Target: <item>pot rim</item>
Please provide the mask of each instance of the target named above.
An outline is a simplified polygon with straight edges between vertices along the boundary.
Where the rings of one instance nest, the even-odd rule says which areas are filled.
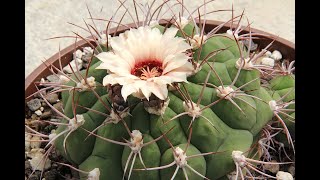
[[[29,96],[35,92],[35,86],[33,83],[51,74],[46,64],[58,65],[59,57],[61,57],[61,61],[63,68],[70,60],[70,53],[75,49],[75,45],[71,44],[59,52],[58,52],[49,58],[43,63],[42,63],[34,70],[29,74],[25,80],[25,98]],[[252,32],[263,34],[270,37],[265,37],[267,40],[268,38],[271,43],[271,39],[277,39],[274,41],[280,45],[278,46],[283,46],[288,49],[291,49],[294,53],[295,49],[295,44],[285,39],[267,32],[254,28],[250,28]],[[131,23],[124,26],[124,25],[110,29],[110,34],[116,33],[117,36],[119,34],[129,29],[126,27],[135,28],[135,23]],[[215,27],[224,23],[223,21],[211,20],[206,20],[206,24],[207,30],[209,30]],[[82,48],[80,47],[88,46],[87,42],[83,40],[79,40],[77,43],[77,49]],[[159,25],[164,25],[170,22],[174,22],[171,20],[164,19],[159,21]],[[229,28],[231,23],[227,23],[221,29]],[[245,26],[242,26],[242,28],[246,28],[242,31],[245,33],[249,32]],[[199,24],[199,20],[196,20],[196,23]],[[87,37],[92,39],[92,36]],[[142,22],[138,23],[142,25]],[[201,19],[201,24],[203,21]]]

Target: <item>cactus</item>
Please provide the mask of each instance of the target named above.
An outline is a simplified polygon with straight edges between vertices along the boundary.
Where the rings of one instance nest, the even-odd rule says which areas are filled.
[[[225,33],[216,33],[219,27],[205,34],[203,23],[200,27],[190,19],[183,25],[181,17],[166,25],[143,26],[128,30],[117,36],[109,37],[109,43],[99,41],[90,60],[88,69],[75,72],[64,86],[70,89],[61,93],[64,110],[60,115],[64,118],[49,141],[70,163],[79,168],[81,180],[88,178],[88,174],[98,174],[99,179],[192,179],[223,179],[238,166],[234,159],[235,152],[244,152],[242,156],[251,156],[248,152],[258,140],[263,127],[278,117],[282,120],[278,127],[285,127],[284,134],[279,134],[278,139],[293,147],[294,127],[294,92],[294,76],[291,72],[284,75],[273,67],[257,64],[256,61],[263,56],[272,43],[253,57],[250,53],[250,47],[245,47],[243,39],[251,40],[254,34],[239,35],[240,28],[239,24]],[[263,76],[264,72],[277,71],[267,81]],[[156,55],[141,55],[137,51],[160,52]],[[138,55],[130,53],[122,47],[131,47]],[[149,44],[143,50],[138,50],[143,43]],[[131,67],[128,77],[124,69]],[[135,56],[140,58],[133,61],[128,60]],[[144,82],[141,86],[131,81]],[[157,61],[161,56],[169,59]],[[160,79],[165,73],[172,74]],[[154,78],[151,84],[147,80]],[[172,55],[167,57],[160,53]],[[118,58],[127,60],[121,62]],[[284,102],[287,106],[280,106]],[[232,17],[232,22],[237,18]]]

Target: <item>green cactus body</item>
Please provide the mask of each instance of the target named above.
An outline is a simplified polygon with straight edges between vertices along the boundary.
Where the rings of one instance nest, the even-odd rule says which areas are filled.
[[[269,86],[270,89],[269,92],[273,97],[276,100],[282,99],[281,102],[283,103],[287,103],[295,99],[295,77],[292,73],[288,75],[280,75],[271,80]],[[286,112],[289,116],[280,113],[279,115],[286,125],[288,129],[293,140],[295,140],[295,112]],[[289,147],[290,146],[287,139],[286,135],[283,131],[276,136],[277,139],[285,145],[285,147]],[[295,104],[291,104],[286,108],[289,109],[295,109]],[[281,127],[281,125],[279,122],[279,127]]]
[[[235,169],[231,154],[233,150],[245,151],[249,150],[259,132],[266,123],[273,118],[268,102],[276,97],[271,92],[260,85],[259,71],[242,69],[237,80],[231,87],[235,89],[244,85],[240,90],[250,96],[241,96],[233,99],[241,109],[237,108],[231,101],[224,99],[218,103],[202,111],[201,116],[195,118],[192,124],[192,135],[190,144],[186,153],[187,156],[210,152],[218,152],[220,153],[191,158],[187,160],[189,166],[196,170],[201,174],[212,180],[222,178]],[[129,155],[133,151],[128,147],[108,142],[92,135],[87,138],[88,134],[84,129],[91,131],[101,125],[107,117],[100,113],[110,114],[105,105],[112,109],[107,89],[101,85],[103,77],[107,74],[105,70],[95,69],[100,62],[94,61],[89,70],[88,77],[93,76],[97,81],[96,94],[90,91],[78,92],[62,92],[62,99],[66,116],[70,118],[74,118],[73,105],[73,99],[80,105],[92,109],[88,110],[80,107],[76,107],[76,114],[83,115],[85,122],[82,126],[71,133],[66,141],[66,148],[67,154],[65,154],[63,144],[66,134],[59,137],[55,142],[55,146],[64,157],[82,170],[87,172],[95,168],[100,168],[100,179],[122,179]],[[211,51],[227,48],[208,60],[195,75],[188,77],[188,83],[183,83],[193,102],[197,102],[207,75],[212,67],[217,74],[211,72],[207,87],[204,88],[203,97],[199,105],[202,108],[219,99],[215,86],[227,86],[231,85],[237,74],[236,62],[240,56],[239,48],[234,40],[222,34],[208,39],[201,49],[196,49],[193,58],[200,56],[200,63]],[[139,130],[143,135],[143,143],[149,142],[165,134],[174,147],[185,148],[188,142],[189,126],[192,119],[189,115],[184,115],[167,123],[170,119],[179,114],[185,112],[183,105],[183,98],[179,92],[175,90],[169,92],[169,104],[162,115],[149,114],[141,101],[133,97],[127,98],[131,114],[123,119],[130,130]],[[145,165],[148,168],[163,166],[174,162],[173,151],[164,137],[157,141],[143,147],[140,152]],[[132,153],[131,157],[135,156],[135,161],[130,179],[170,179],[176,169],[176,165],[160,170],[135,170],[144,168],[139,156]],[[98,129],[96,134],[102,137],[121,142],[125,139],[130,141],[130,137],[122,121],[115,123],[110,123]],[[286,93],[288,88],[292,88],[293,84],[286,76],[272,81],[269,86],[280,96]],[[192,171],[186,168],[189,179],[203,179]],[[185,179],[183,170],[179,169],[174,179]],[[190,35],[193,28],[189,23],[184,30],[186,34]],[[59,126],[56,133],[62,132],[67,126]],[[86,174],[80,173],[82,179],[86,179]],[[127,168],[131,168],[132,157]],[[287,100],[294,98],[292,94]],[[124,176],[128,177],[128,169]],[[101,96],[100,101],[95,95]],[[287,83],[280,83],[276,81],[284,81]],[[76,86],[71,81],[69,85]],[[102,112],[96,114],[93,110]],[[163,30],[162,26],[155,27]],[[243,56],[248,52],[242,51]],[[259,97],[260,100],[251,96]],[[182,37],[181,32],[177,34]],[[67,123],[67,119],[62,122]]]

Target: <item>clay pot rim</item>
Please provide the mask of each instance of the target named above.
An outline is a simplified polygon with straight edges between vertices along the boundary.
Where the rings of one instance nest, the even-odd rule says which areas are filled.
[[[70,59],[66,58],[66,56],[72,52],[75,48],[74,44],[72,44],[60,51],[60,53],[58,52],[45,61],[45,63],[40,64],[36,69],[29,74],[25,80],[25,97],[27,97],[33,93],[35,92],[34,84],[33,83],[40,80],[42,78],[46,77],[50,72],[48,74],[48,69],[46,65],[45,64],[57,64],[59,59],[59,55],[61,58],[61,62],[65,62],[62,64],[67,64],[68,60],[70,63]],[[252,28],[251,27],[251,32],[257,32],[255,33],[265,34],[266,36],[273,37],[271,38],[265,37],[271,41],[272,38],[276,39],[275,43],[276,42],[283,46],[292,50],[295,51],[295,44],[285,39],[267,32],[258,29]],[[110,29],[110,34],[112,34],[116,31],[117,31],[116,35],[123,32],[128,29],[126,26],[134,28],[135,27],[135,23],[131,23],[125,26],[120,26],[117,28],[119,29],[115,28]],[[206,20],[206,27],[215,27],[225,22],[214,20]],[[77,49],[85,46],[89,46],[87,42],[83,40],[79,40],[77,43]],[[163,25],[167,24],[170,20],[160,20],[158,24]],[[226,23],[222,28],[226,28],[230,27],[230,23]],[[244,32],[248,32],[248,28],[244,30]],[[199,20],[195,22],[199,23]],[[91,36],[87,38],[92,38],[92,36]]]

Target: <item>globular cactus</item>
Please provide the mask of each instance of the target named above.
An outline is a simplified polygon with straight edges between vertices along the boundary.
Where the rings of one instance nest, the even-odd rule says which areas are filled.
[[[244,45],[242,39],[252,39],[251,33],[239,36],[239,26],[224,33],[216,33],[219,27],[207,33],[203,32],[204,26],[199,27],[189,19],[173,18],[172,24],[151,26],[146,25],[125,31],[118,36],[108,37],[108,43],[101,43],[96,47],[88,69],[73,74],[70,81],[64,84],[71,89],[62,92],[62,99],[64,107],[63,120],[50,140],[58,151],[71,163],[83,172],[97,171],[100,179],[184,179],[223,179],[238,166],[235,157],[237,152],[246,152],[238,157],[251,156],[249,152],[260,137],[262,128],[270,121],[280,121],[279,127],[288,126],[287,136],[279,134],[279,138],[291,145],[294,134],[294,122],[289,118],[294,118],[294,76],[291,69],[280,69],[256,63],[267,51],[271,44],[253,57],[248,47]],[[262,77],[266,71],[275,71],[267,80]],[[82,179],[88,178],[88,173],[79,173]]]

